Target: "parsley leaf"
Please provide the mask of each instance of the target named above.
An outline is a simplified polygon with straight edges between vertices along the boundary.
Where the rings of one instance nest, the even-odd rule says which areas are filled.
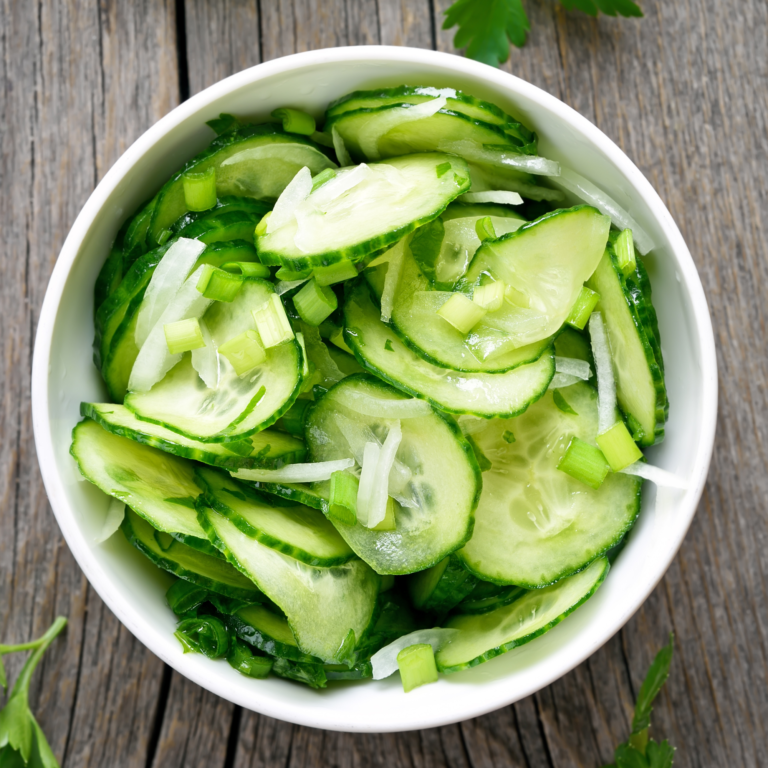
[[[675,748],[673,747],[665,740],[660,743],[651,740],[647,746],[646,755],[648,759],[649,768],[672,768]]]
[[[656,656],[649,670],[638,694],[632,726],[632,733],[637,734],[649,727],[653,701],[660,691],[669,676],[669,670],[673,653],[673,638],[671,634],[669,644],[661,649]]]
[[[445,12],[444,30],[459,26],[453,41],[456,48],[465,48],[468,57],[496,67],[508,59],[510,43],[520,48],[524,45],[530,25],[521,0],[456,0]],[[643,17],[642,11],[633,0],[559,0],[567,10],[577,9],[591,16],[597,16],[599,12],[612,16]]]

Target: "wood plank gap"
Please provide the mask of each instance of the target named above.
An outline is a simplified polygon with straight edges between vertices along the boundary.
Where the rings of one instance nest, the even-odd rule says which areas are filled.
[[[464,752],[467,765],[471,768],[477,768],[477,767],[472,757],[469,747],[468,747],[464,730],[464,726],[467,721],[457,723],[462,747]]]
[[[554,762],[542,716],[538,695],[534,693],[533,700],[537,718],[537,722],[541,738],[542,743],[544,747],[547,763],[550,768],[555,768],[555,764]]]
[[[436,51],[438,50],[437,37],[437,32],[438,26],[437,17],[436,0],[429,0],[431,24],[431,48]]]
[[[176,44],[178,67],[179,91],[180,103],[186,101],[190,95],[189,70],[187,50],[186,17],[185,4],[184,0],[175,0]]]
[[[264,41],[263,34],[264,36],[263,23],[263,13],[261,0],[256,0],[257,12],[258,34],[259,58],[259,62],[264,62]]]
[[[145,768],[151,768],[158,746],[165,713],[169,697],[172,675],[172,668],[166,664],[164,666],[155,714],[153,720],[152,729],[148,740],[147,753],[145,764]]]
[[[227,746],[224,763],[222,768],[234,768],[243,712],[242,707],[236,706],[233,712],[230,730],[228,737]]]

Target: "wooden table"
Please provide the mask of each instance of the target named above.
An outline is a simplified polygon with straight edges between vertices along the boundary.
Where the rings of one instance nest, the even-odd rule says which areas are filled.
[[[550,687],[513,706],[459,725],[398,735],[348,735],[298,727],[240,710],[171,672],[122,627],[89,586],[59,534],[42,486],[32,437],[29,393],[33,338],[48,277],[67,231],[96,183],[136,137],[185,98],[235,71],[295,51],[350,44],[394,44],[451,50],[451,34],[440,30],[445,0],[69,0],[2,0],[0,123],[1,167],[0,344],[3,362],[0,401],[0,637],[7,643],[39,635],[59,612],[71,620],[67,634],[50,650],[34,680],[32,703],[62,765],[106,767],[344,766],[487,768],[491,766],[600,766],[628,733],[632,701],[651,658],[672,628],[677,636],[672,677],[655,710],[654,732],[676,744],[678,766],[755,766],[768,764],[768,413],[766,336],[768,321],[768,161],[768,4],[763,0],[639,0],[647,16],[643,20],[589,19],[545,0],[526,0],[533,27],[529,43],[504,67],[568,102],[619,143],[656,187],[681,228],[700,271],[712,312],[721,377],[718,437],[706,491],[689,535],[664,580],[629,624],[592,658]],[[12,678],[20,667],[13,657],[7,665]]]

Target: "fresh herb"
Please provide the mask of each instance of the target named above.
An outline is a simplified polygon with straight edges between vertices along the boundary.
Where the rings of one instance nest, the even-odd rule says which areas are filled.
[[[30,650],[34,651],[27,660],[18,677],[6,704],[0,713],[0,766],[25,766],[29,764],[35,768],[60,768],[54,755],[42,730],[30,710],[28,698],[31,679],[36,668],[49,645],[67,624],[67,619],[58,616],[46,633],[37,640],[13,646],[0,645],[0,685],[7,691],[7,680],[1,656],[8,653]]]
[[[672,768],[675,749],[666,740],[658,743],[649,737],[650,720],[653,702],[668,678],[673,653],[674,637],[671,633],[669,644],[661,649],[654,659],[638,694],[632,725],[632,731],[628,740],[617,747],[614,756],[615,762],[604,768]]]
[[[521,48],[525,43],[530,24],[521,0],[456,0],[445,12],[444,30],[459,26],[453,41],[456,48],[466,48],[466,56],[496,67],[508,59],[510,43]],[[642,10],[631,0],[559,0],[567,10],[577,9],[591,16],[597,16],[599,12],[612,16],[643,17]]]

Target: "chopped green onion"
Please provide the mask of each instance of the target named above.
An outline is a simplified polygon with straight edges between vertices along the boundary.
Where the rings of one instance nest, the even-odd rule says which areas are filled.
[[[623,422],[619,421],[606,431],[596,437],[597,442],[612,470],[617,472],[640,460],[643,456]]]
[[[229,633],[221,620],[213,616],[206,616],[184,619],[179,623],[175,635],[182,645],[185,653],[192,651],[201,653],[212,659],[219,658],[225,655],[229,649]]]
[[[336,346],[349,354],[353,354],[352,351],[345,341],[344,338],[343,328],[340,327],[335,329],[332,333],[330,337],[330,341]]]
[[[576,479],[595,489],[599,489],[609,470],[609,466],[601,450],[574,436],[557,468]]]
[[[436,173],[438,178],[440,178],[447,172],[451,170],[452,166],[450,162],[446,162],[441,164],[436,167]]]
[[[228,663],[236,670],[245,676],[258,679],[263,679],[268,676],[274,663],[273,659],[266,656],[258,656],[254,654],[249,646],[241,640],[235,639],[227,656]]]
[[[157,239],[158,245],[164,245],[170,237],[172,235],[172,231],[169,229],[163,229],[160,233]]]
[[[303,364],[302,371],[302,377],[306,378],[309,374],[309,362],[305,342],[303,333],[299,332],[295,334],[297,341],[298,341],[302,351],[302,360]]]
[[[391,352],[394,351],[392,344],[392,341],[388,338],[385,342],[384,349]]]
[[[222,265],[222,269],[235,274],[239,273],[246,277],[270,278],[270,271],[267,266],[257,262],[229,262]]]
[[[294,339],[294,334],[280,298],[277,294],[271,294],[267,303],[259,309],[252,311],[259,335],[265,349],[275,347]]]
[[[385,516],[380,522],[371,528],[371,530],[380,531],[394,531],[396,527],[394,500],[392,497],[388,497],[386,503]]]
[[[312,179],[312,187],[311,191],[314,192],[337,175],[336,174],[336,170],[331,168],[326,168]]]
[[[507,430],[503,433],[502,437],[506,443],[510,444],[516,442],[516,439],[512,431]]]
[[[556,407],[564,413],[572,415],[578,415],[576,411],[572,408],[558,389],[553,390],[553,400]]]
[[[266,360],[266,354],[256,331],[248,330],[224,343],[218,350],[219,354],[226,358],[233,367],[238,376],[242,376],[249,372]]]
[[[271,113],[272,117],[282,121],[283,130],[289,133],[311,136],[315,131],[316,126],[314,118],[305,112],[289,108],[280,108],[275,110]]]
[[[330,287],[319,285],[313,278],[302,287],[293,298],[294,306],[303,321],[312,326],[319,326],[338,306],[338,301],[336,295]]]
[[[506,285],[502,280],[475,287],[472,300],[476,304],[489,312],[494,312],[498,310],[502,307],[504,301],[506,290]]]
[[[185,203],[188,210],[193,211],[204,211],[213,208],[217,203],[216,180],[216,167],[211,167],[202,173],[188,172],[182,176],[182,180]]]
[[[354,264],[347,260],[345,260],[326,267],[316,267],[312,275],[319,286],[327,286],[348,280],[357,277],[358,272]]]
[[[579,295],[566,321],[567,324],[579,330],[583,330],[593,311],[600,299],[600,295],[585,286],[583,286]]]
[[[490,239],[494,239],[497,237],[490,215],[477,220],[475,227],[476,233],[481,242]]]
[[[166,324],[163,325],[167,346],[170,354],[174,355],[201,348],[205,346],[205,343],[197,317]]]
[[[633,238],[633,234],[631,229],[624,229],[615,241],[614,248],[619,267],[624,275],[626,276],[632,273],[636,270],[636,259]]]
[[[214,267],[209,264],[203,267],[196,288],[203,296],[217,301],[232,302],[242,287],[243,281],[242,277]]]
[[[316,143],[329,148],[333,148],[333,141],[330,133],[324,132],[316,131],[311,135],[311,139]]]
[[[177,615],[183,615],[195,609],[208,600],[208,590],[185,580],[179,579],[170,587],[166,593],[166,601],[173,612]]]
[[[356,476],[344,471],[336,471],[331,475],[330,484],[329,516],[338,521],[350,525],[355,525],[357,521],[357,498],[359,482]]]
[[[261,236],[265,235],[267,231],[268,221],[270,216],[272,212],[269,211],[262,217],[255,229],[255,236]]]
[[[302,271],[291,270],[285,267],[280,267],[275,274],[275,279],[286,282],[291,282],[299,280],[303,280],[309,277],[312,271],[311,269]]]
[[[406,693],[422,685],[438,681],[438,674],[433,649],[430,643],[407,646],[397,654],[397,662],[400,672],[403,688]]]
[[[443,318],[461,333],[466,334],[483,318],[487,311],[478,305],[461,293],[453,293],[446,303],[437,310],[437,314]]]

